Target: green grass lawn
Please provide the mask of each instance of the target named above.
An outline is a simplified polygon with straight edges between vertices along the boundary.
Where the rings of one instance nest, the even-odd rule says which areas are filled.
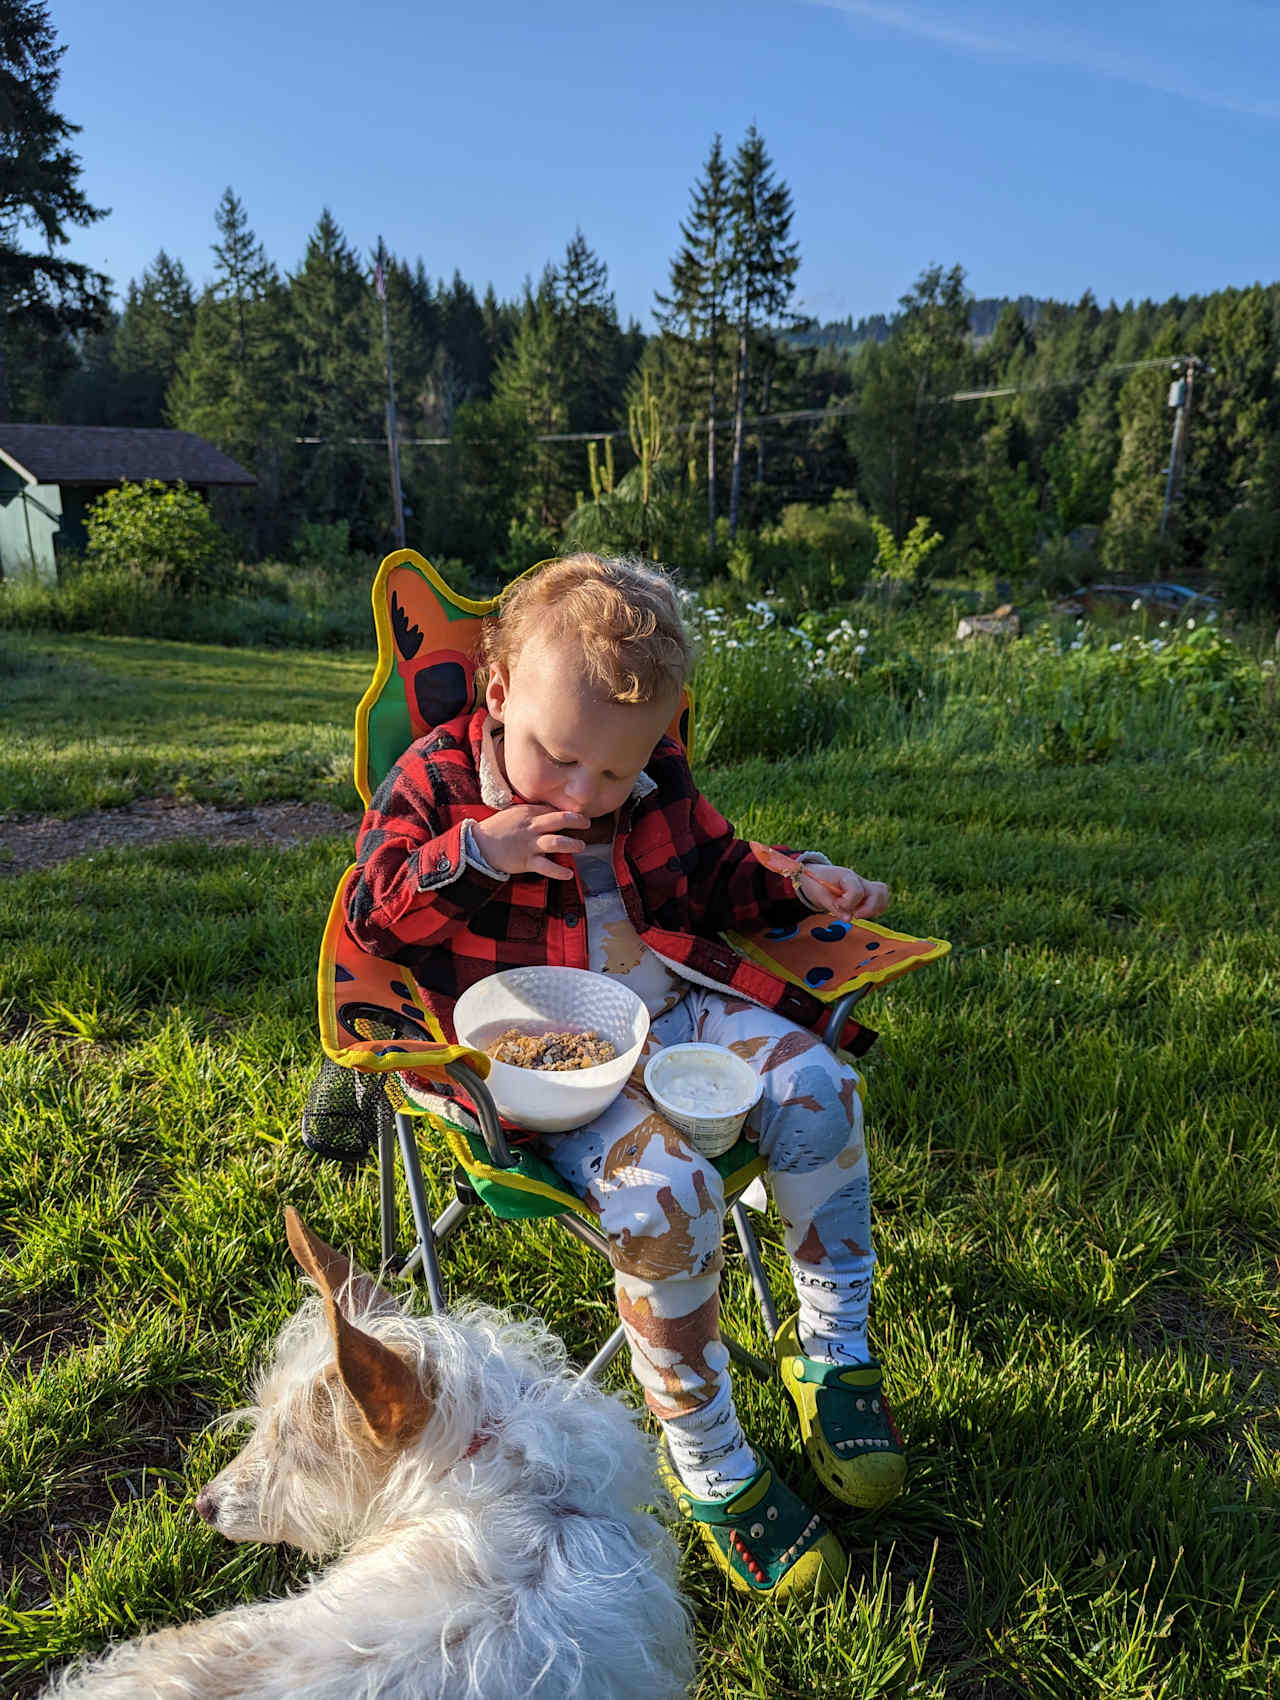
[[[342,808],[359,807],[350,769],[354,707],[372,673],[373,656],[243,650],[129,638],[0,635],[0,701],[5,740],[0,750],[0,812],[63,814],[163,794],[201,802],[254,804],[286,797],[328,801]]]
[[[1280,858],[1276,854],[1280,761],[1239,755],[1057,767],[946,753],[925,740],[729,768],[707,778],[713,797],[748,835],[817,845],[894,886],[890,925],[951,938],[954,953],[867,1006],[883,1037],[865,1064],[880,1272],[872,1320],[912,1459],[906,1493],[875,1518],[833,1506],[809,1473],[781,1390],[739,1382],[748,1431],[829,1516],[854,1560],[848,1597],[816,1612],[739,1604],[692,1545],[683,1568],[704,1655],[698,1696],[926,1696],[1229,1700],[1280,1693]],[[192,1495],[235,1446],[204,1425],[244,1400],[251,1367],[300,1296],[280,1217],[290,1201],[328,1238],[376,1254],[375,1177],[318,1165],[299,1147],[299,1113],[317,1063],[313,969],[324,913],[351,846],[336,839],[285,852],[193,844],[116,852],[0,883],[0,1334],[9,1355],[0,1375],[0,1693],[31,1695],[43,1668],[85,1646],[281,1589],[306,1569],[284,1553],[225,1545],[192,1515]],[[9,647],[2,807],[64,809],[178,788],[229,802],[306,794],[344,803],[350,719],[367,663],[100,639],[47,639]],[[600,1266],[548,1224],[514,1231],[479,1221],[448,1248],[455,1288],[543,1312],[580,1358],[608,1331],[613,1306]],[[730,1309],[759,1349],[740,1260],[729,1265]],[[783,1293],[776,1220],[763,1233]]]

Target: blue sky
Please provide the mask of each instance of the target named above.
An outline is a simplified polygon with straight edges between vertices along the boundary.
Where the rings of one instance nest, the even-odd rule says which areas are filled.
[[[963,264],[975,294],[1157,298],[1280,277],[1280,6],[1273,0],[1054,5],[1000,0],[694,0],[690,3],[410,4],[406,1],[224,0],[212,9],[141,0],[50,0],[51,21],[66,48],[58,105],[77,124],[85,192],[112,215],[73,237],[67,253],[110,273],[121,290],[164,246],[201,284],[212,275],[213,208],[229,183],[245,203],[252,226],[281,270],[295,269],[323,206],[362,252],[382,234],[395,252],[509,297],[562,251],[578,225],[607,264],[620,311],[650,327],[654,288],[663,287],[691,190],[716,130],[731,149],[754,121],[792,192],[802,261],[795,304],[823,319],[888,310],[927,263]]]

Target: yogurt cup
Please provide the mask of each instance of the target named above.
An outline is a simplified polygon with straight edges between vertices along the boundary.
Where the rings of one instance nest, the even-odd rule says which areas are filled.
[[[654,1054],[645,1067],[644,1080],[647,1092],[663,1116],[686,1136],[690,1145],[704,1157],[716,1157],[727,1151],[738,1139],[747,1116],[761,1095],[762,1082],[753,1069],[729,1048],[704,1042],[692,1042],[665,1047]]]

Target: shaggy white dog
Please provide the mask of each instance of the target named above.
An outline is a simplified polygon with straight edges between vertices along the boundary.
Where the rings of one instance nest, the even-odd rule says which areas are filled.
[[[243,1450],[199,1495],[196,1508],[211,1525],[233,1541],[287,1542],[314,1556],[343,1554],[297,1594],[149,1635],[67,1672],[47,1693],[71,1700],[558,1700],[664,1700],[684,1694],[694,1672],[689,1619],[675,1587],[676,1548],[657,1518],[636,1508],[657,1497],[651,1447],[625,1405],[571,1374],[561,1344],[545,1331],[479,1306],[444,1317],[411,1317],[368,1275],[320,1240],[288,1209],[288,1243],[321,1292],[285,1326],[249,1417],[255,1428]]]

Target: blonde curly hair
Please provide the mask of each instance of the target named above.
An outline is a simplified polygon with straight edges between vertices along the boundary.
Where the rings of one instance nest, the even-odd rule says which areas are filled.
[[[691,669],[693,652],[670,577],[638,560],[580,553],[551,561],[506,588],[497,613],[485,618],[481,653],[488,668],[501,664],[506,672],[532,633],[554,641],[571,634],[579,641],[588,681],[605,701],[644,705],[677,696]]]

